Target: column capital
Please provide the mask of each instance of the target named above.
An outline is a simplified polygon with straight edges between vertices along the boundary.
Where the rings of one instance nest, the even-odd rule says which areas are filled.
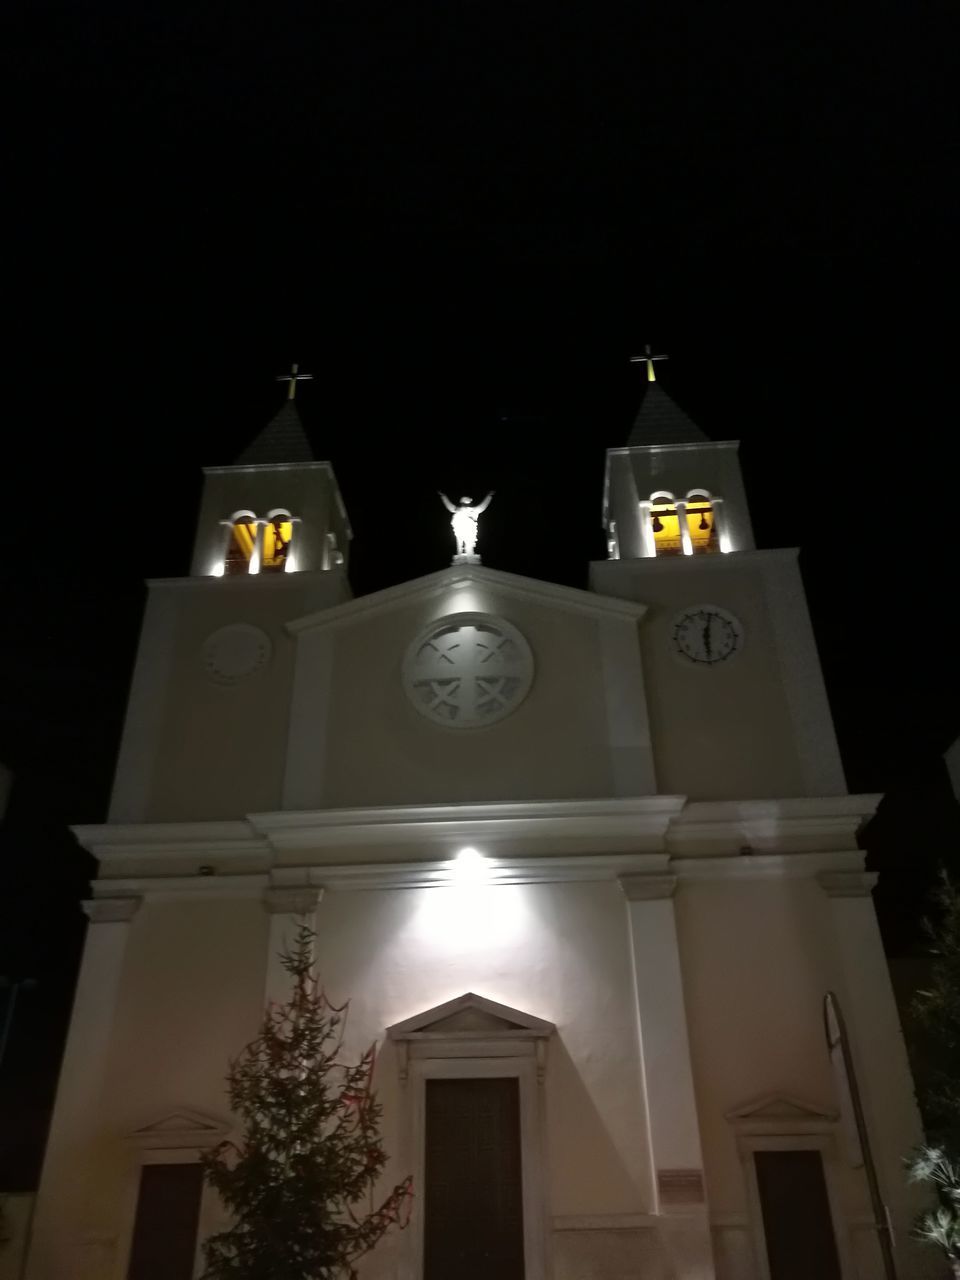
[[[130,896],[128,897],[98,898],[82,901],[82,908],[92,924],[111,923],[128,923],[137,912],[142,902],[142,896]]]
[[[285,886],[267,888],[263,895],[263,907],[270,914],[307,915],[314,911],[323,899],[324,887],[310,886]]]
[[[855,897],[869,897],[872,890],[878,879],[877,873],[862,871],[822,871],[817,874],[817,881],[827,896],[832,898]]]
[[[627,901],[642,901],[672,898],[677,885],[677,877],[673,875],[640,874],[618,876],[620,886]]]

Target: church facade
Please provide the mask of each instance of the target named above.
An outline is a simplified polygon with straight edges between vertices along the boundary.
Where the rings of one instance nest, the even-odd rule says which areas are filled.
[[[603,503],[610,558],[592,565],[586,592],[488,569],[477,560],[460,505],[456,562],[436,573],[354,600],[346,576],[351,531],[331,466],[313,459],[292,398],[236,465],[207,470],[190,577],[151,583],[108,822],[76,833],[99,860],[86,945],[32,1232],[28,1280],[187,1280],[202,1273],[201,1238],[224,1222],[198,1171],[197,1155],[232,1132],[223,1083],[228,1062],[256,1033],[265,1002],[285,994],[278,953],[303,921],[315,930],[317,962],[331,996],[351,1000],[348,1051],[379,1042],[376,1076],[391,1181],[414,1174],[413,1219],[363,1263],[364,1280],[870,1280],[884,1273],[863,1155],[824,1041],[823,1000],[832,990],[844,1008],[880,1188],[891,1219],[901,1280],[940,1273],[906,1238],[917,1204],[901,1166],[921,1127],[857,833],[880,797],[847,793],[794,551],[755,549],[735,443],[709,441],[651,378],[628,446],[609,450]]]

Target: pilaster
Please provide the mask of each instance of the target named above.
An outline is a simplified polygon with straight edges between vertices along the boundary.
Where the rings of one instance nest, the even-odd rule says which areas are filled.
[[[81,1154],[91,1143],[100,1118],[101,1094],[130,925],[142,901],[137,897],[95,899],[82,904],[90,920],[76,990],[70,1028],[62,1063],[58,1090],[35,1211],[26,1280],[60,1280],[78,1274],[82,1259],[89,1251],[84,1222],[85,1185],[76,1172],[84,1163]]]
[[[637,1021],[656,1213],[660,1216],[662,1238],[679,1274],[686,1280],[713,1280],[715,1273],[706,1200],[701,1143],[694,1088],[673,897],[677,881],[673,875],[638,875],[620,877],[627,907],[637,1009]]]
[[[877,876],[863,871],[823,871],[816,877],[828,900],[842,972],[841,999],[882,1197],[890,1212],[899,1262],[905,1275],[927,1275],[927,1259],[909,1237],[916,1215],[928,1206],[922,1191],[906,1182],[903,1161],[924,1138],[915,1098],[913,1081],[871,893]]]

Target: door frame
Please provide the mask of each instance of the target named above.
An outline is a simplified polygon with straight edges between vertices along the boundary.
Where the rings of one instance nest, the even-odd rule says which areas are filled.
[[[541,1098],[536,1059],[533,1055],[518,1057],[477,1057],[415,1058],[410,1062],[408,1086],[410,1093],[408,1112],[410,1128],[408,1149],[414,1177],[414,1196],[410,1227],[410,1246],[408,1262],[410,1280],[422,1280],[424,1255],[424,1195],[416,1190],[425,1187],[426,1082],[430,1079],[514,1078],[518,1079],[525,1280],[546,1280],[544,1171],[543,1167]]]
[[[842,1280],[852,1280],[854,1275],[849,1238],[841,1208],[841,1198],[837,1182],[834,1146],[830,1135],[816,1134],[784,1134],[780,1135],[743,1135],[739,1141],[741,1157],[743,1162],[757,1271],[760,1280],[770,1280],[770,1274],[764,1221],[754,1154],[759,1151],[814,1151],[820,1154],[830,1217]]]

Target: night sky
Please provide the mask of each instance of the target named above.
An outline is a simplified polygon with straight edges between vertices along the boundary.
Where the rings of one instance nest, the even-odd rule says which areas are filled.
[[[599,521],[604,448],[623,443],[644,385],[628,357],[647,341],[670,353],[661,383],[713,438],[738,438],[759,546],[802,545],[802,563],[851,789],[921,788],[928,812],[944,810],[937,758],[957,732],[955,386],[957,161],[956,16],[947,2],[845,6],[512,3],[144,4],[23,0],[9,8],[2,71],[15,108],[8,112],[6,314],[16,339],[7,345],[3,671],[0,687],[0,757],[16,771],[14,801],[3,841],[5,917],[0,973],[39,973],[44,984],[19,1022],[4,1082],[24,1119],[0,1178],[29,1180],[82,930],[75,904],[88,871],[64,824],[103,820],[147,578],[187,572],[202,465],[230,463],[282,402],[276,378],[294,359],[315,376],[298,399],[319,456],[332,459],[355,530],[352,579],[358,594],[441,568],[450,559],[449,527],[434,491],[498,494],[481,527],[484,562],[496,568],[584,587],[589,559],[604,555]],[[920,900],[906,881],[944,852],[942,828],[907,824],[889,840],[889,896]],[[888,937],[911,943],[915,910],[887,920]],[[40,1083],[22,1108],[25,1077]]]

